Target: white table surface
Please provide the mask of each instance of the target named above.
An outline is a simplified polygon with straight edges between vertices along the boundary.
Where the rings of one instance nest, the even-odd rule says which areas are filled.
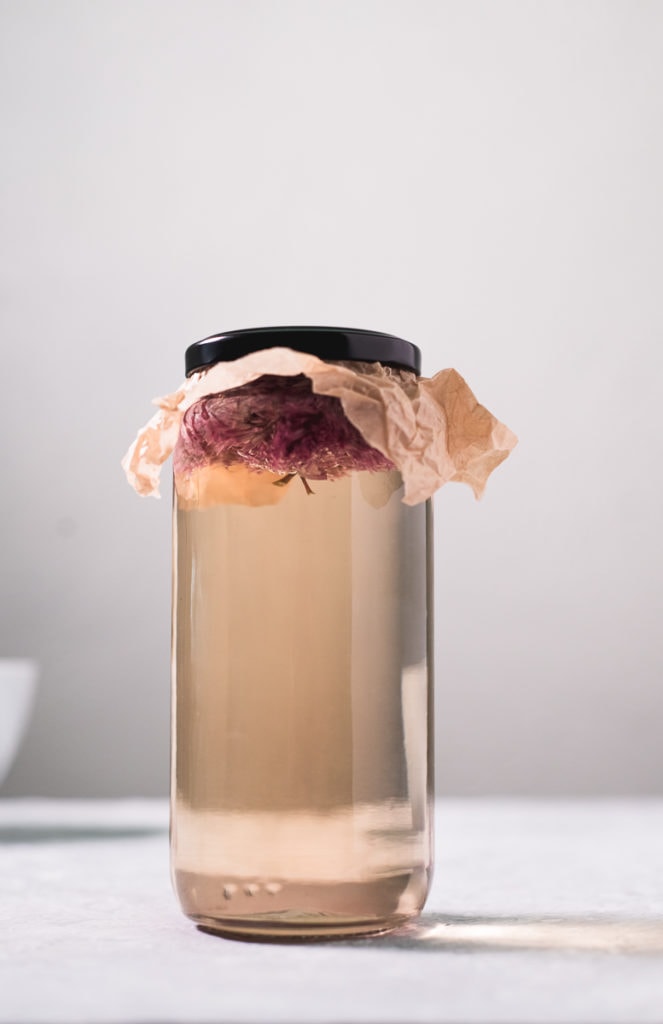
[[[539,802],[476,799],[443,801],[437,807],[437,866],[434,886],[421,922],[388,937],[309,945],[273,945],[237,942],[200,933],[180,912],[169,885],[166,802],[0,801],[0,1021],[21,1024],[159,1022],[307,1022],[391,1024],[426,1022],[479,1022],[601,1024],[663,1022],[663,801]]]

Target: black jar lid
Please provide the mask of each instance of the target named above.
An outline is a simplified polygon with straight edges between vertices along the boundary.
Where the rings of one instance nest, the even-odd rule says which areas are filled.
[[[221,361],[231,361],[254,351],[275,347],[285,347],[314,355],[323,360],[377,362],[421,374],[421,352],[414,344],[393,335],[374,331],[324,326],[282,326],[238,330],[219,333],[196,342],[187,348],[185,356],[186,377]]]

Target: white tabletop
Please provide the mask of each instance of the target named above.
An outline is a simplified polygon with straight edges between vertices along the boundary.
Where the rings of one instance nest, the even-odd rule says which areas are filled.
[[[0,1021],[21,1024],[158,1022],[308,1022],[394,1024],[426,1022],[482,1022],[660,1023],[663,1019],[663,801],[537,802],[476,799],[439,802],[437,810],[437,864],[434,888],[420,923],[381,938],[308,945],[273,945],[237,942],[200,933],[180,912],[168,882],[167,805],[160,801],[0,801]]]

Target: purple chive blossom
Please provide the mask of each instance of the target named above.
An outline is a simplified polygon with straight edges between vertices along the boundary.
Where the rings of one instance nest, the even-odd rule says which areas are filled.
[[[179,475],[212,463],[229,466],[240,462],[254,471],[268,471],[285,476],[295,474],[314,480],[336,479],[351,471],[366,470],[375,472],[394,469],[393,463],[369,445],[346,417],[339,399],[313,393],[310,379],[303,375],[288,377],[266,375],[240,387],[202,398],[185,412],[174,454],[174,471]]]

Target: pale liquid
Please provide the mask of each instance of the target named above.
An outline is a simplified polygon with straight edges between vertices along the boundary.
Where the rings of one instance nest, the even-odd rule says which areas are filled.
[[[184,911],[200,924],[231,934],[261,937],[347,934],[385,930],[419,913],[430,882],[431,711],[430,704],[430,503],[405,507],[397,474],[360,473],[332,482],[314,483],[312,496],[295,477],[275,505],[216,504],[204,508],[176,499],[175,591],[173,642],[174,701],[172,843],[173,877]]]

